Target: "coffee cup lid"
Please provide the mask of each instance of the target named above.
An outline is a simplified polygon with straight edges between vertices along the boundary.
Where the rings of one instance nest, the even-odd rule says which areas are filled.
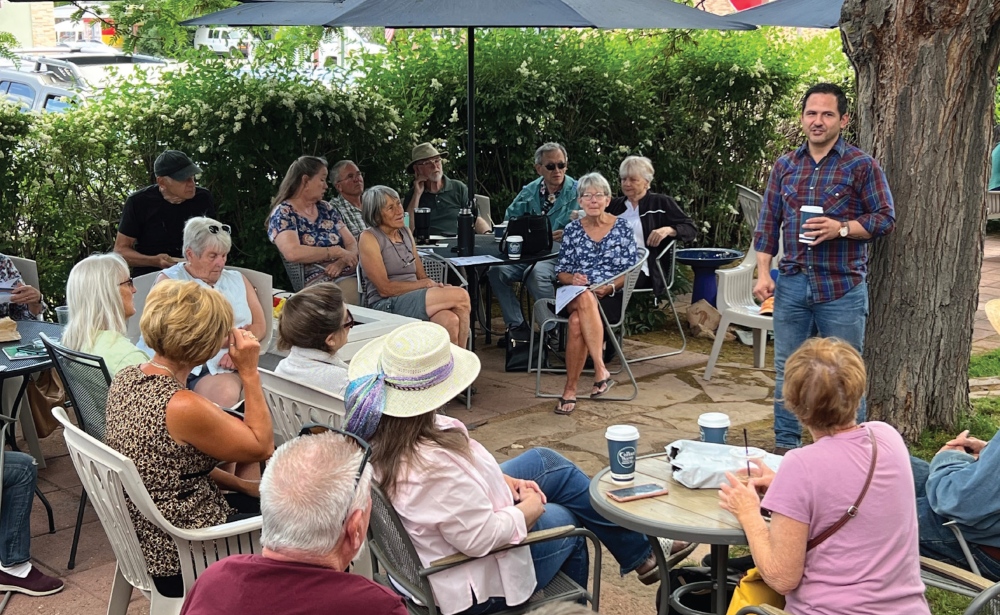
[[[821,214],[825,212],[821,206],[802,206],[800,209],[801,212],[806,213],[816,213]]]
[[[607,439],[619,441],[634,440],[639,438],[639,432],[637,428],[631,425],[610,425],[606,431],[606,437]]]
[[[731,423],[727,414],[715,412],[701,414],[698,419],[698,425],[703,427],[716,428],[724,428],[729,427]]]
[[[507,241],[509,242],[507,243],[514,242],[522,242],[523,240],[522,236],[518,236],[517,235],[513,236],[508,236]]]

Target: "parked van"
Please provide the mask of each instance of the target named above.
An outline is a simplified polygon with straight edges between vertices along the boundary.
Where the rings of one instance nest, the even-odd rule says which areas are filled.
[[[201,26],[196,31],[194,41],[194,48],[207,48],[219,55],[229,55],[236,51],[246,57],[250,55],[252,44],[252,35],[244,28],[212,27]]]

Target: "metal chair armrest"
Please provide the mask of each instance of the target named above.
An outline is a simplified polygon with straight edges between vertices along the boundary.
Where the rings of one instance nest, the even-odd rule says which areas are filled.
[[[947,579],[974,590],[981,592],[993,586],[994,582],[990,580],[964,569],[926,557],[920,557],[920,564],[921,570]]]
[[[761,605],[757,606],[744,607],[738,611],[737,615],[789,615],[788,612],[776,607],[768,605]]]
[[[510,543],[493,548],[487,555],[491,555],[511,549],[573,535],[576,526],[567,525],[528,533],[525,539],[521,542],[516,544]],[[457,553],[434,561],[420,573],[424,577],[479,558],[471,557],[461,553]]]
[[[981,573],[975,560],[972,555],[967,542],[964,537],[956,520],[952,520],[944,523],[943,525],[951,530],[955,536],[964,555],[969,565],[969,570],[976,575],[980,575]]]

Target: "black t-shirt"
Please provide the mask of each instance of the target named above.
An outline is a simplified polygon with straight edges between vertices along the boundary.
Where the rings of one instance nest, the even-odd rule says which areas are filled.
[[[180,204],[171,204],[163,198],[158,185],[154,184],[131,194],[126,200],[118,230],[120,234],[136,239],[134,249],[141,254],[149,256],[160,254],[167,254],[173,257],[182,257],[183,233],[184,225],[189,218],[200,216],[216,217],[216,208],[211,195],[207,189],[198,186],[194,197]],[[133,277],[160,270],[153,267],[135,267],[132,271]]]

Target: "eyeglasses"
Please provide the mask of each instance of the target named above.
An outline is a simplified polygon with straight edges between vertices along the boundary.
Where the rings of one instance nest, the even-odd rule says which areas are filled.
[[[337,183],[344,181],[352,181],[358,179],[363,179],[364,175],[360,170],[359,172],[350,174],[337,181]]]
[[[581,194],[578,198],[581,202],[586,201],[592,201],[597,200],[608,197],[609,195],[602,193],[587,193]]]
[[[354,485],[352,492],[352,499],[357,490],[361,478],[367,466],[371,452],[371,447],[365,440],[354,434],[341,429],[315,423],[308,423],[303,425],[299,432],[299,436],[317,435],[326,432],[333,432],[352,440],[356,443],[363,452],[362,460],[355,475]],[[346,514],[342,523],[347,519]]]
[[[217,234],[221,231],[231,235],[231,226],[224,224],[220,226],[218,225],[209,225],[208,230],[213,234]]]
[[[553,171],[557,168],[561,170],[567,167],[567,162],[559,162],[557,163],[548,163],[543,166],[549,171]]]
[[[348,330],[359,324],[354,318],[350,311],[346,310],[347,321],[342,324],[342,328]]]
[[[439,157],[435,157],[428,159],[424,160],[414,163],[414,166],[420,166],[433,165],[431,164],[437,165],[441,164],[443,158]]]
[[[135,289],[134,279],[130,277],[125,281],[120,283],[119,286],[123,286],[127,285],[130,289]]]

